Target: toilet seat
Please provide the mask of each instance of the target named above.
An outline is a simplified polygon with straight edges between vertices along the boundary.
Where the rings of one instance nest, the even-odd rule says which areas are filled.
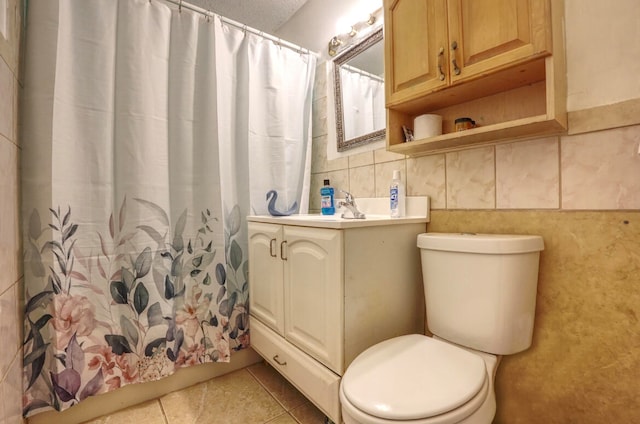
[[[479,356],[450,344],[426,336],[414,334],[388,340],[373,346],[362,353],[352,362],[343,376],[340,390],[344,405],[372,418],[394,421],[457,422],[474,412],[486,398],[489,384],[484,360]]]

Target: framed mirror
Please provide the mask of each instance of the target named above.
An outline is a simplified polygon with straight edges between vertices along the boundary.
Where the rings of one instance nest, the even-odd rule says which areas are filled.
[[[386,116],[385,107],[383,29],[381,27],[341,52],[333,61],[333,69],[336,135],[337,149],[340,152],[372,142],[384,139],[386,134]]]

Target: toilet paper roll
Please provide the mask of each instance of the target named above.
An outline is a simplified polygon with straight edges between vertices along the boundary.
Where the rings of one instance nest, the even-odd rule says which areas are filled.
[[[436,136],[442,134],[442,116],[434,114],[424,114],[419,116],[414,119],[414,131],[413,131],[415,139],[421,139]]]

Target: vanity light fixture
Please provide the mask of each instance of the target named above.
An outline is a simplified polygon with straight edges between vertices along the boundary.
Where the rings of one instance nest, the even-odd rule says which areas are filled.
[[[331,57],[335,56],[338,50],[339,46],[343,44],[343,42],[337,37],[339,36],[335,36],[329,41],[328,46],[328,52]]]
[[[328,44],[328,54],[332,57],[336,55],[346,39],[350,38],[354,38],[369,27],[373,25],[377,20],[376,15],[382,12],[382,7],[372,13],[369,13],[365,15],[363,20],[347,27],[347,25],[341,27],[345,29],[338,29],[341,33],[331,38]],[[345,23],[342,19],[338,21]]]
[[[374,15],[373,14],[369,14],[369,15],[365,22],[369,25],[373,25],[376,21],[376,19]]]

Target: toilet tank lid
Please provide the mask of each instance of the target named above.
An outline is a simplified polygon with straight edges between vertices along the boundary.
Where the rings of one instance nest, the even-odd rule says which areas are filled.
[[[542,251],[544,248],[544,243],[542,237],[535,235],[518,235],[467,233],[425,233],[417,235],[417,246],[421,249],[443,251],[477,253],[492,254],[515,254]]]

